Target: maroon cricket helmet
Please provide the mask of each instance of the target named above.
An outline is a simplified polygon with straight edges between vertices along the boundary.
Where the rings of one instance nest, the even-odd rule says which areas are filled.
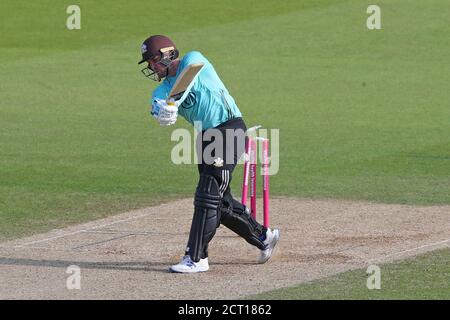
[[[161,56],[161,58],[168,58],[172,61],[178,57],[179,53],[174,43],[171,39],[166,36],[162,35],[153,35],[146,39],[143,43],[141,47],[142,60],[137,63],[140,64],[145,62],[151,59],[157,55]]]

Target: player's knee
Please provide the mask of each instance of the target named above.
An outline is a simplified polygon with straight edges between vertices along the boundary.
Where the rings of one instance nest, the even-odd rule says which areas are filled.
[[[219,185],[215,177],[211,175],[207,174],[201,174],[198,185],[195,194],[194,205],[205,208],[213,209],[217,209],[221,201],[221,197],[219,189]]]

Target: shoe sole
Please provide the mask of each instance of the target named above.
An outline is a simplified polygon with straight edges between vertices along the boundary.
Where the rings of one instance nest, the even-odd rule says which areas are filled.
[[[194,273],[205,272],[209,270],[209,268],[205,270],[191,271],[178,271],[171,268],[170,268],[167,270],[171,273]]]

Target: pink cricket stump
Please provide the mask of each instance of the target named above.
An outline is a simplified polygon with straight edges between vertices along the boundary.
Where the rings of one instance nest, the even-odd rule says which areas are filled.
[[[263,175],[263,224],[266,229],[269,225],[269,217],[270,219],[269,211],[269,157],[268,159],[269,140],[264,138],[263,143],[263,159],[262,163]]]
[[[244,169],[244,174],[242,190],[242,201],[241,201],[244,206],[247,204],[248,192],[249,172],[250,160],[251,145],[250,140],[252,140],[248,137],[247,136],[245,143],[245,148]]]
[[[250,141],[250,164],[249,168],[250,184],[250,204],[251,208],[250,209],[251,215],[255,220],[256,218],[256,206],[257,192],[256,188],[257,172],[256,164],[257,158],[257,144],[255,139],[249,139]]]

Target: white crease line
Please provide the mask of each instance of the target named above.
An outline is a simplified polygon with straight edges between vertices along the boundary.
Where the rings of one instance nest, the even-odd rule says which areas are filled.
[[[61,252],[73,254],[74,251],[70,248],[63,248],[47,247],[31,246],[27,246],[25,249],[42,250],[54,252]],[[127,250],[125,254],[130,255],[134,255],[138,254],[139,255],[152,253],[153,252],[150,248],[148,251],[137,250],[131,249],[133,250]],[[90,249],[82,249],[78,250],[78,249],[74,252],[81,253],[90,252],[94,252],[94,251]],[[0,246],[0,249],[12,249],[15,247],[10,247]],[[99,253],[97,249],[95,252]],[[100,254],[105,254],[101,252],[100,252]],[[121,255],[124,253],[120,253]]]
[[[415,248],[410,249],[394,253],[381,257],[368,260],[368,262],[371,262],[381,260],[383,259],[384,260],[390,257],[395,256],[402,255],[402,254],[410,252],[419,250],[425,248],[435,246],[446,243],[446,242],[450,242],[450,238],[446,240],[440,241],[438,242],[420,246]]]
[[[45,250],[60,251],[65,249],[61,249],[49,247],[29,246],[27,246],[26,249],[36,249]],[[15,246],[0,246],[0,249],[3,249],[10,250],[18,247]]]
[[[85,230],[79,230],[74,232],[61,235],[48,238],[40,240],[30,242],[19,245],[16,245],[12,247],[14,248],[19,248],[43,242],[49,241],[60,238],[76,234],[81,233],[87,231]]]
[[[148,214],[144,214],[137,216],[135,216],[120,220],[114,221],[110,223],[105,224],[96,226],[86,229],[80,230],[73,232],[61,235],[48,238],[29,242],[22,244],[14,246],[12,247],[17,248],[24,247],[26,246],[49,241],[56,239],[65,237],[77,234],[104,227],[113,225],[119,223],[125,222],[131,220],[141,218],[149,215],[152,213],[146,213]]]
[[[125,219],[119,220],[109,223],[97,226],[90,228],[86,230],[91,230],[108,226],[113,225],[119,223],[125,222],[131,220],[136,219],[147,216],[153,213],[151,212],[149,213],[143,214],[139,216],[133,216]]]

